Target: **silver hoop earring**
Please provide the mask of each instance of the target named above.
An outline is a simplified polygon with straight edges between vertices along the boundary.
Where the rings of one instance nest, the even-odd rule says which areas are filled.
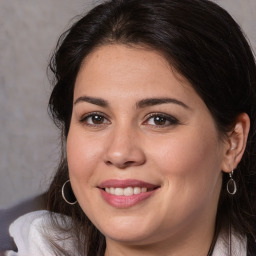
[[[63,184],[62,189],[62,196],[66,203],[71,204],[69,205],[73,205],[77,203],[77,201],[73,192],[70,182],[70,180],[68,180]],[[68,196],[65,196],[65,188],[68,183],[69,183],[69,187]]]
[[[227,183],[227,192],[231,195],[232,195],[236,194],[237,190],[236,182],[235,181],[232,176],[233,176],[233,172],[232,170],[229,174],[230,178],[228,182]]]

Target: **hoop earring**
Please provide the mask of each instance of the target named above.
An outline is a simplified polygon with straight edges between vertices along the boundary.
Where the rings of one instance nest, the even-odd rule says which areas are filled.
[[[73,205],[77,203],[77,201],[73,192],[70,182],[70,180],[68,180],[63,184],[62,189],[62,196],[66,203],[71,204],[69,205]],[[68,182],[69,184],[69,190],[68,199],[66,198],[65,193],[65,187]],[[71,200],[73,201],[68,201]]]
[[[231,195],[232,195],[236,194],[237,190],[236,182],[235,181],[232,176],[233,176],[233,172],[232,170],[229,174],[230,178],[228,182],[227,183],[227,192]]]

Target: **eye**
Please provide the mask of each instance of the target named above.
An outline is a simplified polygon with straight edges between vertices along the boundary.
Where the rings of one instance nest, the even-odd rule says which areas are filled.
[[[92,113],[88,114],[82,117],[80,121],[81,122],[86,125],[96,126],[100,125],[109,124],[110,122],[103,114],[97,113]]]
[[[168,115],[160,113],[156,113],[154,114],[150,114],[150,115],[144,123],[145,124],[155,126],[164,126],[164,127],[173,125],[177,125],[179,122],[175,117]]]

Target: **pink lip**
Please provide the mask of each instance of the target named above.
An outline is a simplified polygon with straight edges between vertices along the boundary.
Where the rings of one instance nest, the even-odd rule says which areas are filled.
[[[112,206],[118,208],[128,208],[133,206],[143,201],[153,195],[160,186],[137,180],[132,179],[124,180],[116,180],[112,179],[114,180],[108,180],[101,183],[99,187],[102,196],[105,201]],[[106,187],[122,188],[129,187],[147,187],[145,188],[155,189],[149,191],[138,194],[136,194],[129,196],[118,196],[111,194],[107,193],[103,188],[107,188]]]

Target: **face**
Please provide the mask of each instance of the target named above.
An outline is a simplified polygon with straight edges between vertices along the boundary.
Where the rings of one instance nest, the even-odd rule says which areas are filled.
[[[188,236],[198,228],[213,227],[221,184],[221,170],[224,157],[224,146],[220,139],[213,119],[205,104],[187,81],[175,71],[159,53],[137,47],[129,47],[122,45],[106,45],[99,48],[86,57],[80,70],[75,84],[73,112],[67,142],[67,152],[70,180],[77,199],[84,212],[95,225],[106,237],[107,241],[120,241],[132,244],[146,244]]]

